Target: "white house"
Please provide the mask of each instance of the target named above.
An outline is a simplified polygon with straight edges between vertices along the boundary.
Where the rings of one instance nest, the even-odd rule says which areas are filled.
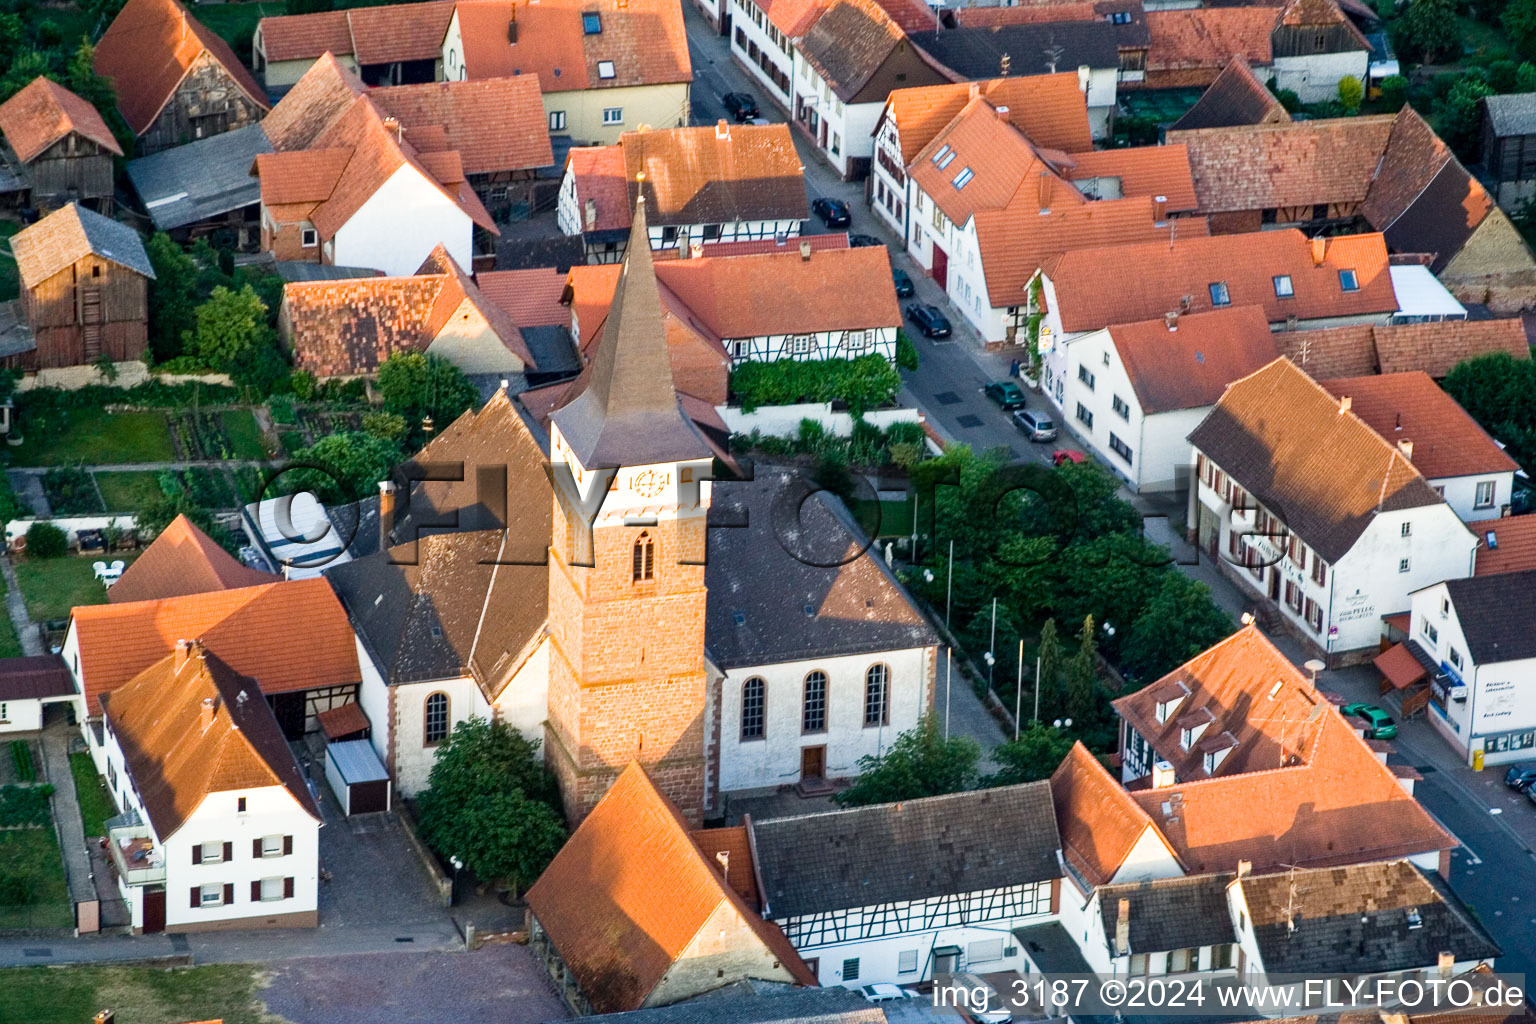
[[[183,640],[172,653],[104,698],[103,740],[106,783],[123,814],[107,822],[108,848],[120,893],[130,908],[134,932],[181,932],[261,927],[311,927],[318,924],[318,835],[322,817],[307,782],[254,680],[238,675],[197,641]]]
[[[1134,491],[1171,489],[1187,484],[1191,448],[1187,437],[1214,405],[1228,384],[1271,363],[1277,354],[1274,337],[1259,306],[1241,306],[1182,317],[1174,315],[1133,324],[1119,324],[1075,337],[1060,345],[1058,353],[1065,371],[1054,377],[1063,390],[1047,389],[1046,394],[1058,408],[1058,421],[1093,449]]]
[[[42,730],[47,706],[54,703],[72,703],[79,697],[65,662],[57,655],[41,655],[0,659],[0,734]]]
[[[1486,764],[1529,759],[1536,745],[1536,649],[1532,628],[1532,585],[1536,583],[1536,569],[1445,581],[1413,593],[1408,644],[1417,647],[1421,663],[1436,667],[1430,670],[1429,722],[1470,764],[1480,751]]]
[[[1201,545],[1243,589],[1276,610],[1282,622],[1313,652],[1350,662],[1376,653],[1382,616],[1408,609],[1409,594],[1423,586],[1471,575],[1477,539],[1403,453],[1352,412],[1350,398],[1336,399],[1288,360],[1283,358],[1233,383],[1189,438],[1194,450],[1196,486],[1191,486],[1189,518]]]
[[[1418,371],[1332,379],[1322,383],[1336,398],[1350,398],[1352,412],[1400,449],[1464,522],[1472,523],[1501,517],[1509,513],[1516,463],[1426,372]]]
[[[820,5],[812,0],[777,2],[750,0],[719,0],[730,5],[731,53],[768,97],[786,111],[792,111],[792,77],[794,73],[794,43],[808,30],[820,11]]]

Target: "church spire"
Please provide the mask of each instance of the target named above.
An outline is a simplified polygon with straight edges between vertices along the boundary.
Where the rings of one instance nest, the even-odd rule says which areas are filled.
[[[681,410],[671,372],[670,357],[648,231],[644,194],[636,202],[626,257],[586,387],[577,398],[553,414],[553,420],[580,463],[589,469],[658,464],[707,458],[712,454],[696,427]]]

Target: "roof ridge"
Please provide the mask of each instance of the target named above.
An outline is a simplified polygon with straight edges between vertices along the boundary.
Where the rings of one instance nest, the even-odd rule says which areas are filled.
[[[1049,779],[1042,779],[996,787],[989,787],[955,791],[950,793],[929,795],[906,800],[890,801],[853,807],[841,807],[831,810],[806,813],[753,821],[753,829],[760,829],[782,823],[814,818],[819,820],[828,819],[838,815],[853,815],[877,809],[893,807],[921,802],[928,803],[944,801],[986,793],[1000,793],[1044,785],[1049,789]]]

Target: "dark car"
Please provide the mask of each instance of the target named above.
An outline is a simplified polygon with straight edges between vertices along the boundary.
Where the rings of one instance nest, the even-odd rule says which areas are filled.
[[[848,227],[851,223],[851,214],[846,203],[837,199],[825,197],[819,197],[812,202],[811,207],[812,211],[823,223],[828,228],[841,228]]]
[[[1506,786],[1521,792],[1530,790],[1536,782],[1536,763],[1525,763],[1510,766],[1506,772],[1504,779]]]
[[[985,395],[999,405],[1002,410],[1009,411],[1023,408],[1026,404],[1024,392],[1018,384],[1011,380],[990,382],[984,389]]]
[[[748,93],[733,92],[725,94],[721,97],[721,102],[727,112],[739,123],[745,123],[759,117],[759,109],[755,98]]]
[[[880,246],[884,244],[879,238],[865,234],[849,234],[849,243],[850,247],[869,247]]]
[[[912,303],[905,308],[905,316],[927,337],[933,339],[948,338],[952,332],[952,325],[945,315],[935,306],[922,303]]]
[[[899,268],[893,268],[892,275],[895,288],[895,294],[900,298],[912,297],[915,293],[915,286],[908,274]]]

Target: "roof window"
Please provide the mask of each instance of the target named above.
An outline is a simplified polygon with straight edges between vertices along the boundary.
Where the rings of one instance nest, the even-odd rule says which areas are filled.
[[[1226,282],[1214,282],[1209,285],[1209,292],[1213,306],[1221,307],[1230,305],[1230,296],[1228,286]]]
[[[957,154],[952,150],[943,155],[942,159],[937,161],[938,166],[941,170],[946,169],[955,158]]]
[[[1341,288],[1345,292],[1355,292],[1359,291],[1359,284],[1356,271],[1352,269],[1339,270],[1339,280]]]
[[[1292,278],[1288,275],[1277,275],[1272,278],[1275,295],[1279,298],[1288,298],[1294,296],[1294,290]]]
[[[615,66],[613,61],[598,61],[598,73],[600,79],[613,79],[615,76]]]
[[[944,144],[937,150],[932,159],[933,163],[943,166],[941,162],[947,157],[952,155],[952,148],[949,144]]]
[[[591,35],[600,34],[602,30],[601,17],[600,12],[594,11],[582,13],[582,18],[583,30],[585,35]]]
[[[973,179],[974,173],[970,167],[966,166],[955,176],[952,183],[957,190],[961,189]]]

